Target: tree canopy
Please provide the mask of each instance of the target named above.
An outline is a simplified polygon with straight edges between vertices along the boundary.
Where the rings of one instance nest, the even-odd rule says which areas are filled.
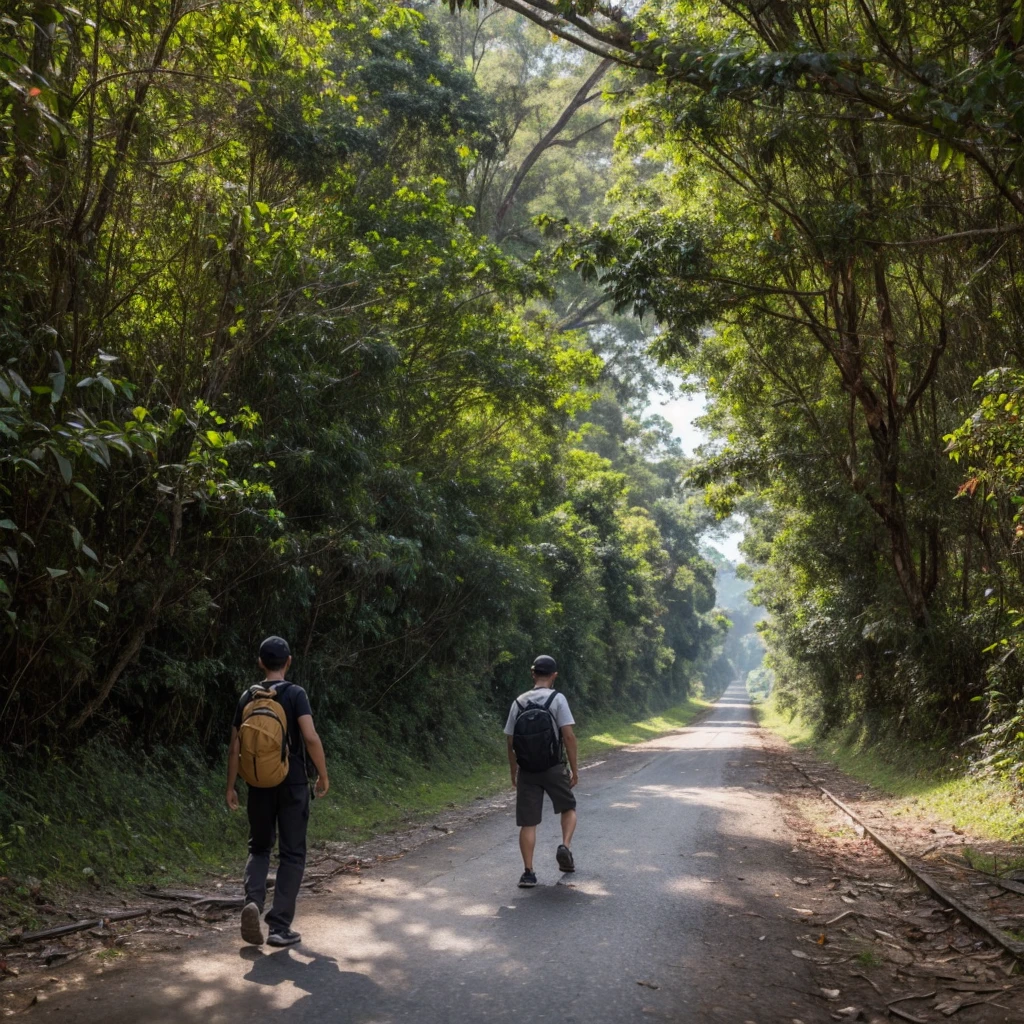
[[[255,0],[229,5],[170,0],[144,6],[95,0],[80,7],[15,2],[0,23],[0,502],[0,730],[6,750],[68,752],[97,736],[132,745],[200,744],[215,756],[222,748],[229,710],[253,672],[258,641],[271,631],[288,637],[329,748],[353,762],[370,755],[361,738],[382,737],[427,760],[520,689],[532,655],[546,649],[559,659],[564,687],[580,709],[664,705],[714,677],[727,622],[714,612],[714,569],[698,550],[704,511],[684,482],[687,464],[660,424],[641,422],[651,364],[638,342],[644,331],[617,319],[638,375],[611,373],[610,341],[591,338],[579,284],[532,236],[531,211],[564,202],[531,179],[530,152],[559,122],[558,105],[516,108],[502,92],[506,73],[555,84],[566,104],[587,84],[586,106],[599,107],[593,68],[566,62],[539,30],[508,21],[491,46],[501,68],[466,60],[438,20],[414,9],[357,2],[311,6]],[[572,127],[588,139],[607,128],[590,122]],[[582,207],[601,201],[601,188],[578,198]],[[562,166],[566,195],[578,169]]]
[[[365,729],[415,747],[422,722],[507,699],[530,652],[550,647],[580,703],[624,708],[672,698],[722,673],[724,619],[714,611],[714,564],[699,551],[701,530],[739,510],[750,524],[744,551],[780,697],[830,728],[851,721],[969,744],[979,762],[1020,778],[1024,765],[1020,476],[1022,144],[1022,3],[654,2],[623,9],[597,2],[498,0],[493,8],[245,1],[228,7],[176,0],[140,7],[97,0],[80,9],[15,2],[0,25],[0,434],[0,601],[5,611],[0,729],[8,742],[76,745],[95,732],[215,742],[211,724],[229,703],[261,632],[292,636],[317,705],[342,739]],[[685,377],[708,393],[710,444],[693,465],[645,407],[670,374]]]
[[[630,13],[600,4],[516,3],[508,4],[562,37],[635,71],[618,143],[633,160],[618,187],[626,198],[609,226],[565,228],[562,253],[585,276],[600,283],[619,309],[654,315],[664,328],[654,347],[663,360],[700,380],[713,400],[707,421],[716,439],[695,476],[721,515],[742,508],[751,523],[746,549],[781,694],[833,726],[855,718],[878,727],[897,721],[911,734],[965,738],[986,725],[986,762],[1022,777],[1024,682],[1017,656],[1021,593],[1017,545],[1016,402],[1020,328],[1021,142],[1021,4],[877,3],[648,3]]]

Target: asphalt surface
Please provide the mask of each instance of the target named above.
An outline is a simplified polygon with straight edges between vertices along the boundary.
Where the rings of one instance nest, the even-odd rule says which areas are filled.
[[[739,1024],[794,1020],[811,984],[802,964],[788,956],[794,924],[778,913],[792,867],[793,840],[763,779],[758,742],[744,688],[734,685],[701,723],[610,757],[581,773],[575,874],[562,875],[557,868],[558,821],[546,804],[535,867],[540,883],[534,890],[517,889],[520,864],[512,805],[383,867],[379,875],[345,879],[330,896],[301,901],[295,927],[303,933],[302,945],[282,951],[244,947],[233,931],[199,939],[175,956],[164,953],[52,994],[28,1014],[74,1024],[146,1022],[224,1024],[283,1009],[290,1024],[319,1024],[326,1020],[371,1024],[498,1021],[629,1024],[660,1019],[680,1022],[718,1020]]]

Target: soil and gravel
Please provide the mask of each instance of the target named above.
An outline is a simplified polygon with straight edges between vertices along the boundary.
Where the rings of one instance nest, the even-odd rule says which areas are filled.
[[[913,863],[918,863],[947,893],[1004,929],[1022,919],[1024,898],[999,887],[997,880],[970,870],[962,850],[993,852],[1009,864],[1024,853],[1008,844],[982,841],[929,816],[907,812],[905,801],[889,798],[806,753],[797,753],[776,735],[762,732],[765,777],[775,788],[788,826],[798,835],[808,866],[805,946],[799,951],[812,956],[822,990],[842,989],[850,998],[833,1015],[836,1019],[975,1022],[1024,1021],[1024,984],[1020,963],[928,895],[816,787],[827,788]]]

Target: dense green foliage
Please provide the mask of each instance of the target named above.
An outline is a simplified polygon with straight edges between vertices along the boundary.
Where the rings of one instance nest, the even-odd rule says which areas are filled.
[[[758,600],[770,612],[766,634],[782,701],[800,706],[827,729],[854,718],[922,737],[964,739],[985,725],[986,761],[1024,780],[1024,668],[1018,655],[1023,590],[1014,517],[1021,494],[1016,462],[1021,442],[1013,401],[1022,354],[1021,236],[1024,232],[1024,71],[1020,64],[1024,6],[1019,0],[985,4],[938,2],[651,2],[630,13],[598,3],[538,3],[524,12],[569,42],[634,70],[635,91],[625,100],[619,213],[610,228],[565,229],[564,253],[586,277],[602,284],[620,309],[654,315],[663,327],[655,348],[664,360],[699,379],[713,401],[707,420],[715,438],[699,475],[722,516],[739,507],[750,519],[746,551]],[[979,415],[959,430],[978,403],[975,381],[987,396]]]
[[[260,0],[224,6],[169,0],[143,7],[94,1],[76,9],[33,3],[8,4],[0,28],[0,568],[0,733],[10,768],[89,746],[96,736],[132,749],[189,744],[219,756],[236,694],[252,679],[257,641],[271,631],[289,637],[330,754],[373,777],[382,742],[423,763],[497,718],[539,648],[560,659],[563,686],[581,710],[662,707],[688,694],[720,650],[724,621],[712,613],[714,569],[696,548],[703,515],[681,484],[686,465],[661,425],[638,420],[645,393],[607,371],[584,327],[568,318],[560,280],[526,235],[509,244],[477,212],[496,205],[481,180],[513,143],[496,97],[446,51],[440,31],[416,11],[357,2],[316,7]]]

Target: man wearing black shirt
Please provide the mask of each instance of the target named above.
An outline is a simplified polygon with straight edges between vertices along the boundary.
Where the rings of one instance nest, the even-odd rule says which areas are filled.
[[[300,942],[301,936],[290,927],[294,917],[296,900],[304,872],[310,796],[304,754],[307,750],[318,773],[316,796],[324,796],[329,786],[323,746],[315,730],[308,697],[302,688],[285,680],[292,660],[287,641],[273,635],[264,640],[259,650],[259,665],[265,675],[265,685],[276,692],[288,722],[289,768],[285,781],[273,788],[248,787],[247,812],[250,826],[249,853],[244,875],[245,902],[241,917],[241,933],[244,941],[258,945],[265,941],[261,922],[266,896],[267,878],[276,832],[279,848],[279,861],[272,908],[265,917],[269,930],[268,944],[275,946],[288,946]],[[239,732],[244,707],[251,698],[247,690],[240,699],[233,721],[229,750],[226,801],[230,810],[236,810],[240,804],[235,787],[239,766]]]

